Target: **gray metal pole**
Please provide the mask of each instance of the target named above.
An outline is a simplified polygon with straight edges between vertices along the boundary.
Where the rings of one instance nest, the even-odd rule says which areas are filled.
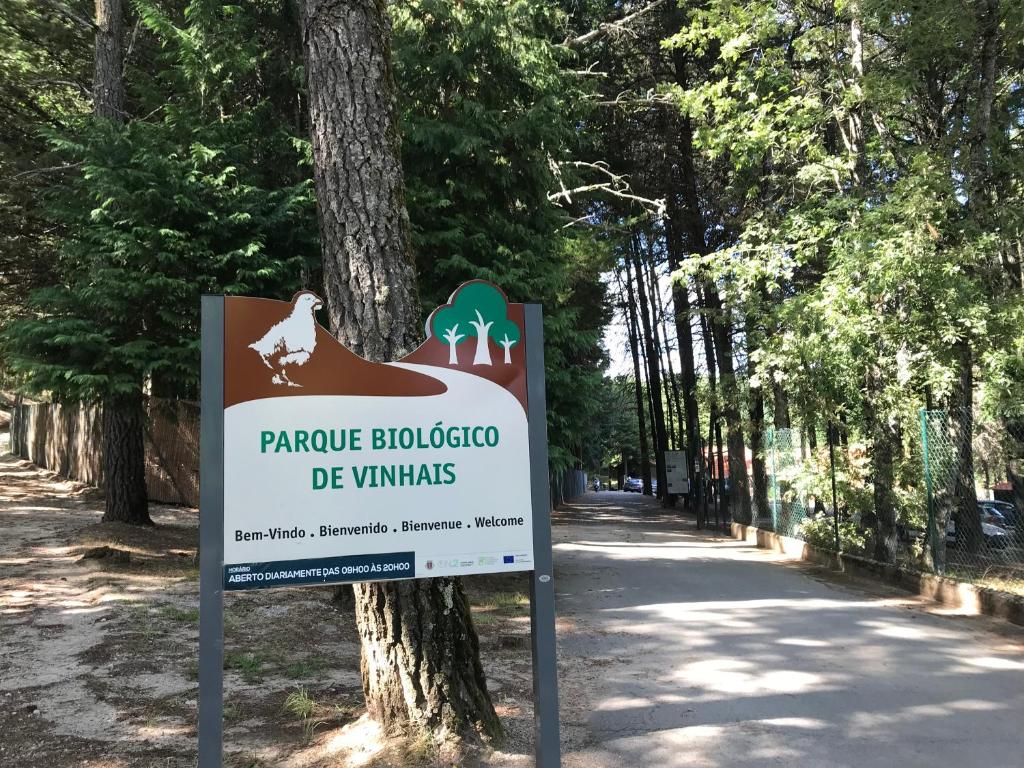
[[[551,541],[546,408],[542,313],[540,304],[527,304],[525,308],[525,343],[527,370],[528,422],[533,520],[534,568],[531,580],[531,610],[536,768],[560,768],[560,745],[553,567]]]
[[[200,460],[200,608],[199,653],[198,752],[198,768],[221,768],[222,762],[223,720],[223,554],[224,392],[224,296],[203,296],[201,303],[201,437]]]

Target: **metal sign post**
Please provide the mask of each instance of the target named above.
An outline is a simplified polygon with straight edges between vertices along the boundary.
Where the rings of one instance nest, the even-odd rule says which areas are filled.
[[[223,724],[223,637],[224,413],[224,296],[203,296],[201,302],[201,438],[200,461],[200,614],[199,647],[198,756],[198,768],[220,768],[222,760]]]
[[[454,324],[468,297],[504,323],[500,369],[476,372],[464,353],[462,370],[454,347],[460,335],[444,336],[451,348],[431,337],[402,361],[423,372],[414,381],[404,369],[366,361],[348,351],[314,322],[318,297],[308,292],[297,293],[291,305],[269,300],[204,295],[201,307],[200,600],[198,736],[198,768],[221,768],[223,757],[223,603],[225,590],[423,577],[416,560],[432,575],[487,573],[532,570],[530,591],[537,767],[561,768],[542,317],[540,305],[509,305],[498,288],[476,280],[462,285],[434,315]],[[444,521],[446,529],[477,536],[476,529],[510,525],[502,538],[487,538],[487,547],[502,546],[508,553],[483,551],[477,559],[434,555],[437,539],[406,536],[405,525],[361,524],[339,520],[353,535],[332,540],[334,528],[306,519],[282,534],[275,510],[289,510],[291,496],[276,505],[250,490],[253,465],[292,484],[288,487],[307,503],[326,488],[329,474],[332,492],[344,490],[347,469],[355,476],[359,466],[322,468],[304,464],[272,465],[280,447],[284,457],[295,456],[288,439],[293,434],[296,450],[310,446],[318,433],[324,439],[315,456],[328,452],[326,430],[308,430],[318,417],[344,421],[348,392],[333,389],[350,380],[378,382],[358,395],[373,397],[377,385],[395,398],[388,407],[428,396],[441,380],[474,394],[478,413],[503,403],[483,424],[441,427],[442,411],[427,418],[430,443],[417,444],[417,450],[460,448],[459,459],[481,470],[458,491],[455,462],[427,464],[435,473],[419,471],[436,493],[425,512],[451,511],[454,498],[466,519]],[[492,466],[514,468],[516,494],[506,494],[507,516],[477,517],[479,488],[485,486]],[[360,405],[354,432],[373,433],[357,446],[354,436],[347,447],[353,451],[387,450],[385,422],[369,422],[365,406]],[[393,537],[395,551],[341,548],[364,533]],[[267,431],[252,413],[285,415],[297,424],[295,431]],[[387,515],[384,489],[404,485],[371,485],[379,494],[363,497],[359,509],[377,502],[376,515]],[[390,431],[403,451],[412,448],[413,429],[399,421]],[[315,355],[322,363],[297,384],[301,366]],[[371,378],[332,375],[358,366]],[[301,354],[277,355],[280,345],[294,343]],[[296,400],[290,386],[324,398]],[[331,450],[342,452],[347,444],[331,436]],[[496,451],[485,459],[469,452],[465,448]],[[510,351],[519,341],[519,327],[524,340],[518,356]],[[405,390],[393,386],[404,375]],[[437,496],[440,491],[462,495]]]
[[[535,751],[537,768],[557,768],[561,765],[560,746],[553,568],[550,517],[550,489],[548,471],[547,434],[542,312],[540,305],[526,304],[524,321],[526,341],[529,409],[528,418],[535,569],[531,573],[531,620],[534,706],[535,710]]]

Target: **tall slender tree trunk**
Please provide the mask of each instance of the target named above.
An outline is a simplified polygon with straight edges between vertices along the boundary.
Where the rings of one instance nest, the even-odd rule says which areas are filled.
[[[390,26],[385,0],[305,0],[301,19],[310,109],[310,122],[328,312],[333,332],[348,348],[372,360],[391,361],[414,348],[419,338],[420,310],[416,289],[395,110],[395,86],[391,67]],[[361,641],[362,684],[369,714],[388,728],[398,727],[445,740],[477,735],[497,737],[502,730],[488,693],[479,654],[479,643],[461,581],[451,578],[355,584],[357,626]]]
[[[959,375],[953,395],[949,417],[956,452],[955,481],[954,486],[957,537],[968,552],[975,553],[982,547],[983,535],[980,516],[977,509],[977,499],[974,476],[973,433],[974,422],[973,413],[973,354],[969,343],[961,338],[954,346]]]
[[[102,404],[102,435],[105,501],[104,522],[118,522],[137,525],[151,525],[145,479],[145,407],[140,380],[137,392],[130,395],[109,396]],[[96,0],[95,9],[93,100],[93,115],[119,126],[125,122],[125,94],[122,59],[123,9],[121,0]]]
[[[718,401],[720,396],[717,378],[717,367],[714,344],[711,332],[709,328],[710,324],[706,315],[703,311],[700,317],[701,325],[701,330],[709,381],[709,394],[710,398],[708,447],[709,451],[715,446],[715,459],[717,463],[717,471],[713,473],[717,479],[717,495],[721,499],[725,472]],[[697,292],[702,311],[705,306],[703,293]]]
[[[732,519],[745,524],[751,522],[751,503],[745,459],[745,442],[740,403],[740,394],[734,368],[732,346],[732,323],[728,316],[728,310],[723,306],[715,286],[709,281],[705,281],[704,292],[705,305],[710,309],[708,321],[714,342],[719,371],[722,396],[722,410],[728,430],[728,443],[730,490],[729,496]]]
[[[648,450],[645,410],[640,361],[636,307],[627,258],[626,263],[625,283],[627,290],[627,309],[629,317],[629,340],[634,372],[636,410],[639,430],[641,473],[643,485],[643,492],[649,494],[651,490],[650,461]]]
[[[683,441],[683,419],[682,408],[679,397],[678,382],[675,375],[670,352],[667,314],[659,285],[657,271],[652,254],[648,273],[652,303],[655,338],[659,353],[660,372],[665,394],[665,405],[669,426],[666,448],[678,449]]]
[[[770,518],[768,498],[768,480],[764,439],[765,416],[764,377],[758,375],[758,369],[756,358],[748,352],[748,375],[751,381],[749,409],[750,423],[750,448],[752,455],[752,517],[755,521],[760,518]],[[747,314],[745,332],[748,348],[760,335],[753,314]],[[754,381],[760,382],[754,387]]]
[[[896,427],[893,420],[881,402],[889,372],[882,368],[883,354],[880,349],[876,360],[869,364],[867,374],[865,412],[871,443],[869,451],[871,480],[873,488],[874,514],[874,558],[882,562],[894,562],[897,549],[895,497],[894,493],[896,444],[898,439]]]
[[[640,247],[634,236],[632,257],[636,278],[636,288],[639,301],[639,313],[647,359],[648,382],[652,401],[653,419],[652,431],[658,489],[656,494],[662,498],[665,493],[665,472],[664,449],[666,443],[665,434],[665,422],[660,374],[652,327],[651,317],[642,263],[640,257]]]
[[[98,117],[107,119],[119,124],[124,123],[125,113],[124,107],[125,95],[123,76],[123,13],[122,0],[96,0],[93,96],[93,113]]]
[[[676,119],[667,121],[666,126],[675,134],[667,136],[666,148],[671,158],[668,189],[666,195],[670,214],[666,224],[666,247],[670,271],[676,272],[691,253],[704,254],[708,251],[705,225],[698,192],[692,124],[688,116],[678,115]],[[700,454],[701,432],[696,392],[697,382],[691,316],[689,279],[673,282],[672,297],[680,356],[683,404],[685,412],[687,444],[691,461],[696,461]],[[688,54],[682,46],[672,49],[672,66],[676,84],[683,89],[688,88]],[[667,3],[664,10],[666,36],[674,34],[683,27],[686,17],[685,8],[676,3]],[[690,494],[695,505],[704,491],[700,478],[693,478],[697,494]],[[703,471],[704,461],[702,457],[699,463]]]
[[[648,246],[648,261],[642,264],[647,282],[647,290],[651,311],[651,324],[653,347],[657,364],[657,370],[662,392],[662,411],[665,418],[663,451],[671,448],[674,440],[674,422],[670,384],[667,378],[664,362],[668,338],[662,339],[662,312],[660,292],[657,281],[657,271],[654,263],[653,248]],[[667,500],[667,492],[662,488],[662,494]]]

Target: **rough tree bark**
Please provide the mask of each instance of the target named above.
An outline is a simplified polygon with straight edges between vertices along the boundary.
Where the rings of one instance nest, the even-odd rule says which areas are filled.
[[[102,406],[102,442],[104,469],[105,509],[102,522],[117,522],[135,525],[153,525],[149,514],[144,462],[145,452],[144,446],[145,414],[143,395],[140,391],[132,395],[106,398]]]
[[[395,113],[395,89],[390,56],[390,27],[385,0],[305,0],[301,20],[309,95],[310,123],[324,269],[324,285],[332,331],[349,348],[372,360],[394,360],[417,345],[420,313],[410,241]],[[364,693],[369,714],[384,725],[444,740],[499,736],[502,730],[488,693],[470,610],[459,579],[437,579],[356,584],[355,588],[357,625],[361,640],[361,668]]]
[[[96,116],[120,123],[124,120],[124,109],[125,93],[123,79],[122,26],[123,13],[122,0],[96,0],[93,96],[93,111]]]
[[[106,398],[103,403],[102,430],[105,500],[104,522],[118,522],[137,525],[151,525],[145,481],[145,453],[144,444],[145,412],[140,380],[138,392],[132,395],[119,395]],[[122,61],[122,26],[123,10],[121,0],[96,0],[94,41],[93,115],[121,126],[125,118],[125,96]]]

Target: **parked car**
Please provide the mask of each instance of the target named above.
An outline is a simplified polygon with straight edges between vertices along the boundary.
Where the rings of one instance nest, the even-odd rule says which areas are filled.
[[[987,501],[978,501],[977,504],[979,515],[983,523],[987,523],[1005,529],[1008,525],[1007,519],[999,508],[995,506],[993,502]]]
[[[998,514],[1002,516],[1003,520],[1003,526],[1009,528],[1015,528],[1020,522],[1020,515],[1014,504],[1004,501],[990,500],[978,501],[979,507]]]
[[[1002,549],[1008,547],[1011,542],[1011,538],[1005,529],[990,523],[982,522],[981,525],[984,542],[987,547],[994,549]],[[947,522],[946,531],[946,543],[950,546],[955,546],[959,544],[955,520],[951,519]]]
[[[623,484],[623,492],[629,492],[642,493],[643,487],[642,482],[639,478],[627,477]]]

